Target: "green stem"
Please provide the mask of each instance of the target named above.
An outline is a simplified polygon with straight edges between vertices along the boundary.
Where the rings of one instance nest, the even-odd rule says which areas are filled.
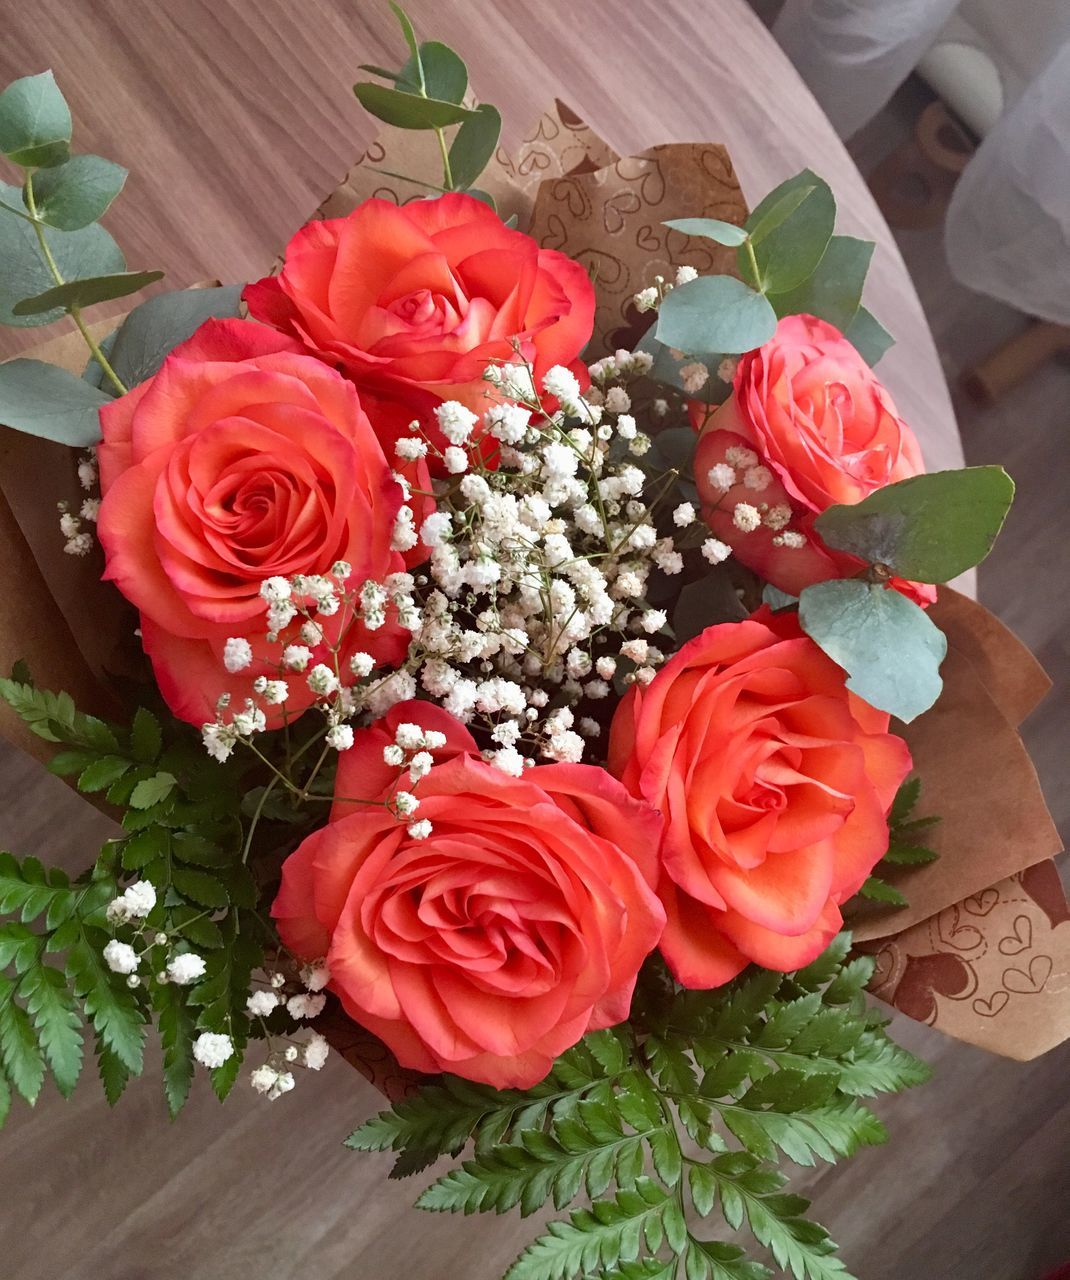
[[[751,238],[748,236],[744,242],[744,247],[746,251],[748,262],[752,272],[756,288],[763,293],[765,292],[758,266],[756,256]]]
[[[126,394],[128,390],[104,354],[98,343],[93,337],[82,317],[80,308],[76,306],[71,306],[69,312],[93,356],[100,366],[104,373],[120,395]]]
[[[43,224],[38,217],[33,187],[32,171],[27,169],[24,188],[26,205],[32,219],[32,223],[43,257],[56,285],[61,287],[66,282],[51,251],[44,233]],[[120,395],[126,394],[128,389],[118,376],[96,342],[82,318],[80,308],[73,304],[68,310],[91,353]]]
[[[435,132],[437,136],[442,159],[444,176],[444,186],[447,191],[452,191],[454,188],[452,173],[443,128],[436,128]]]

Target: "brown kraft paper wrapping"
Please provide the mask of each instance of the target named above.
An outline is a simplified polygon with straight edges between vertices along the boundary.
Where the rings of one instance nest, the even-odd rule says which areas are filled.
[[[943,820],[930,841],[942,856],[927,867],[906,870],[897,880],[911,903],[907,908],[867,912],[852,925],[860,946],[878,955],[872,991],[910,1015],[1005,1056],[1028,1059],[1070,1035],[1070,918],[1050,857],[1060,846],[1016,727],[1049,687],[1046,675],[1025,648],[984,608],[945,587],[931,616],[949,635],[944,694],[936,708],[905,730],[923,785],[918,814],[938,813]],[[633,293],[687,263],[702,272],[731,270],[732,251],[670,231],[661,224],[671,218],[707,216],[742,224],[748,211],[726,151],[716,143],[670,144],[622,159],[562,103],[554,103],[511,154],[500,148],[480,181],[505,217],[512,216],[545,247],[561,250],[590,268],[599,297],[592,348],[631,346],[648,323],[632,307]],[[14,582],[30,582],[41,600],[18,615],[9,611],[0,625],[0,661],[26,655],[44,683],[82,691],[87,706],[93,695],[93,675],[107,671],[130,622],[115,592],[96,583],[85,562],[64,556],[52,502],[78,498],[71,452],[59,446],[0,430],[0,527],[6,550],[4,573]],[[374,142],[314,216],[342,217],[370,196],[402,203],[427,196],[426,188],[378,171],[436,173],[437,152],[430,136],[393,129]],[[333,999],[317,1023],[335,1048],[391,1099],[409,1092],[418,1076],[401,1068],[382,1044],[350,1021]],[[28,353],[80,371],[85,359],[77,334]],[[47,748],[0,706],[0,731],[45,757]]]

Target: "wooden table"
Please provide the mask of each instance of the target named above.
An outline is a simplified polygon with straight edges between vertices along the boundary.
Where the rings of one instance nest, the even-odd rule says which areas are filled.
[[[408,1211],[417,1185],[384,1182],[388,1161],[346,1154],[339,1140],[379,1104],[378,1095],[335,1059],[318,1079],[304,1078],[295,1094],[270,1105],[240,1086],[222,1116],[202,1079],[181,1122],[167,1126],[155,1066],[110,1115],[88,1076],[70,1106],[49,1093],[31,1116],[22,1108],[3,1138],[2,1272],[26,1280],[228,1280],[253,1274],[266,1280],[355,1280],[373,1274],[388,1280],[496,1280],[537,1224],[513,1219],[453,1222]],[[131,168],[130,186],[107,220],[134,267],[163,266],[173,287],[208,277],[247,279],[262,273],[281,245],[340,178],[376,129],[349,92],[360,62],[398,65],[403,44],[384,0],[92,0],[36,0],[32,6],[8,6],[0,55],[0,84],[51,65],[72,105],[77,149],[107,155]],[[742,0],[633,0],[543,1],[408,0],[422,35],[445,38],[467,58],[476,94],[504,109],[507,142],[557,94],[624,153],[669,140],[710,139],[727,143],[752,203],[779,181],[809,164],[829,180],[842,207],[841,229],[878,240],[868,304],[900,340],[881,368],[906,417],[920,433],[931,467],[961,466],[962,456],[946,386],[925,318],[893,240],[851,160],[805,88]],[[871,1280],[904,1275],[884,1237],[914,1200],[916,1159],[873,1151],[847,1169],[822,1174],[822,1214],[847,1248],[847,1262]],[[80,867],[105,830],[102,819],[25,757],[0,743],[0,843]],[[984,1087],[996,1110],[1009,1109],[1021,1075],[911,1024],[905,1039],[930,1057],[954,1052],[957,1072],[944,1091],[971,1079],[976,1109]],[[886,1201],[855,1208],[858,1177],[883,1179]],[[10,355],[40,338],[40,331],[0,330],[0,355]],[[908,1098],[893,1119],[922,1134],[928,1116]],[[934,1084],[925,1105],[951,1109],[954,1099]],[[958,1101],[959,1129],[967,1133],[975,1115]],[[939,1178],[942,1165],[930,1158],[921,1170]]]
[[[93,150],[128,166],[132,178],[107,221],[134,267],[164,267],[173,288],[212,276],[227,281],[255,278],[346,170],[377,127],[350,93],[359,62],[399,65],[404,44],[385,0],[167,0],[39,1],[8,10],[0,55],[0,83],[51,65],[73,108],[76,150]],[[890,232],[848,154],[806,88],[743,0],[540,0],[410,0],[409,9],[422,35],[447,39],[468,61],[476,94],[502,108],[507,143],[557,95],[568,102],[624,155],[663,140],[719,140],[728,145],[750,203],[808,164],[830,182],[841,208],[840,229],[878,241],[866,302],[899,341],[880,368],[905,417],[920,435],[931,470],[963,464],[947,388],[924,315]],[[40,331],[0,330],[0,357],[36,341]]]

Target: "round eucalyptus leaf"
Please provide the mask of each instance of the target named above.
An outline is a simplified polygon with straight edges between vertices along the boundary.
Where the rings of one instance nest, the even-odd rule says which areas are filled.
[[[854,578],[822,582],[803,589],[799,599],[799,620],[804,631],[848,674],[847,687],[869,704],[909,722],[930,708],[939,696],[943,685],[938,671],[947,651],[947,639],[919,606],[895,590]]]
[[[55,281],[43,258],[34,228],[27,221],[9,216],[0,209],[0,324],[21,327],[44,325],[59,319],[64,313],[62,305],[28,315],[14,314],[16,303],[39,296],[55,286]],[[67,280],[120,273],[125,270],[125,260],[116,242],[102,226],[95,223],[76,231],[66,232],[44,227],[43,233],[62,276]]]
[[[135,307],[124,320],[115,336],[108,358],[120,379],[130,389],[154,374],[175,347],[190,337],[203,322],[211,318],[227,318],[238,316],[242,285],[214,288],[190,289],[158,294]]]
[[[35,174],[33,184],[38,219],[63,231],[77,230],[99,220],[123,188],[128,170],[117,164],[94,155],[78,155],[59,166]]]
[[[814,272],[821,261],[834,231],[836,212],[835,200],[827,183],[810,170],[804,171],[782,184],[762,200],[748,218],[745,227],[752,234],[759,232],[762,238],[752,244],[759,273],[755,279],[748,255],[741,248],[736,260],[746,281],[764,292],[781,293],[798,287]]]
[[[724,246],[733,247],[742,245],[748,237],[746,230],[734,224],[717,219],[707,218],[686,218],[667,221],[662,225],[686,235],[710,239]]]
[[[740,354],[759,347],[774,335],[777,322],[776,314],[767,299],[736,278],[729,276],[705,276],[673,289],[661,302],[655,334],[656,338],[667,346],[694,355],[717,353]]]
[[[814,525],[828,546],[858,556],[872,564],[884,564],[900,577],[924,583],[944,583],[984,560],[991,550],[1014,498],[1014,480],[999,466],[981,466],[921,475],[884,487],[857,504],[832,506],[819,516]]]
[[[354,91],[361,104],[374,116],[396,127],[417,130],[440,128],[464,121],[476,113],[456,104],[436,99],[424,97],[368,82],[361,82],[354,86]]]
[[[454,185],[458,190],[472,187],[494,154],[501,131],[501,115],[491,104],[481,104],[473,115],[462,123],[449,148],[449,162]]]
[[[844,236],[834,236],[829,242],[825,253],[813,273],[795,289],[774,294],[771,299],[778,316],[808,314],[818,316],[844,333],[850,328],[858,315],[866,277],[874,248],[873,242]]]
[[[70,280],[60,285],[56,285],[40,294],[20,301],[12,308],[14,316],[21,317],[50,312],[57,308],[67,312],[74,307],[85,307],[101,302],[127,296],[162,278],[165,273],[158,271],[122,272]]]
[[[0,151],[12,162],[25,168],[45,168],[62,164],[68,159],[72,127],[70,111],[56,83],[52,71],[48,71],[14,81],[0,95]]]
[[[97,443],[101,438],[98,410],[109,398],[85,380],[55,365],[40,361],[20,358],[0,364],[0,423],[13,429],[72,446],[84,447]]]

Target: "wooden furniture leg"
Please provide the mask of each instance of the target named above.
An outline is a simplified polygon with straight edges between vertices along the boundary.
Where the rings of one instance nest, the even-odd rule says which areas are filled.
[[[1030,376],[1050,359],[1059,354],[1070,354],[1070,327],[1044,321],[1033,321],[1025,331],[989,354],[986,358],[963,373],[961,383],[963,390],[976,402],[982,405],[992,405],[1013,388]]]

